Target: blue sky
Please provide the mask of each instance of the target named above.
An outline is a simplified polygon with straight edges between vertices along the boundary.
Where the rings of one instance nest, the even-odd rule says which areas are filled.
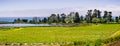
[[[72,11],[75,12],[73,11],[81,13],[81,15],[84,15],[86,11],[90,9],[96,9],[94,8],[99,9],[102,11],[106,10],[110,11],[114,11],[116,13],[112,13],[115,15],[119,15],[120,9],[119,10],[120,6],[120,0],[0,0],[0,17],[19,17],[17,16],[22,17],[29,17],[38,16],[43,17],[41,16],[45,17],[43,16],[48,16],[53,13],[66,13],[66,14]]]

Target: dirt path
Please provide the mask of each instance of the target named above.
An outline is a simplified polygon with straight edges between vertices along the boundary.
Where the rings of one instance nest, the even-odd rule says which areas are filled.
[[[107,46],[120,46],[120,40],[118,40],[111,43],[108,43]]]

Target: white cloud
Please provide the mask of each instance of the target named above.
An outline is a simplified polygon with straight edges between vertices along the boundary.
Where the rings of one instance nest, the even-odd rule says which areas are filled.
[[[2,12],[1,10],[0,15],[0,17],[29,17],[40,16],[41,17],[50,16],[50,14],[55,13],[61,13],[59,14],[64,13],[68,14],[70,12],[79,12],[81,16],[82,15],[85,15],[87,11],[87,10],[92,9],[93,10],[94,9],[98,9],[102,11],[102,12],[106,10],[107,11],[112,11],[114,16],[120,15],[120,6],[114,5],[108,5],[106,6],[102,6],[88,7],[72,7],[68,8],[54,9],[36,9],[28,10],[14,11],[4,11]]]
[[[120,11],[120,6],[114,5],[106,5],[108,6],[104,6],[100,7],[101,6],[97,7],[91,7],[88,9],[98,9],[104,11],[104,10],[111,11]]]

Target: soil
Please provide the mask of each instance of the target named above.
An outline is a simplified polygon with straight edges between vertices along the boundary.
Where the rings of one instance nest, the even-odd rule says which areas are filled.
[[[120,46],[120,40],[118,40],[111,43],[108,43],[107,46]]]

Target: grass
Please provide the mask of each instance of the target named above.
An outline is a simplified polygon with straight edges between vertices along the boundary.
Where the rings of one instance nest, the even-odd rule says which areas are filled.
[[[115,41],[120,40],[120,30],[118,30],[118,31],[114,33],[110,36],[108,38],[104,39],[103,43],[107,43],[105,44],[111,43]]]
[[[3,43],[14,43],[12,42],[19,43],[36,43],[40,42],[44,43],[49,42],[47,43],[52,42],[72,42],[76,41],[91,42],[89,43],[93,42],[92,43],[99,39],[103,39],[106,38],[112,34],[120,29],[120,24],[96,24],[98,25],[91,24],[93,25],[86,26],[66,27],[61,27],[63,26],[59,27],[54,27],[56,26],[52,27],[22,27],[18,28],[17,26],[17,28],[13,27],[8,27],[0,28],[0,42]],[[8,29],[5,29],[6,28]]]

